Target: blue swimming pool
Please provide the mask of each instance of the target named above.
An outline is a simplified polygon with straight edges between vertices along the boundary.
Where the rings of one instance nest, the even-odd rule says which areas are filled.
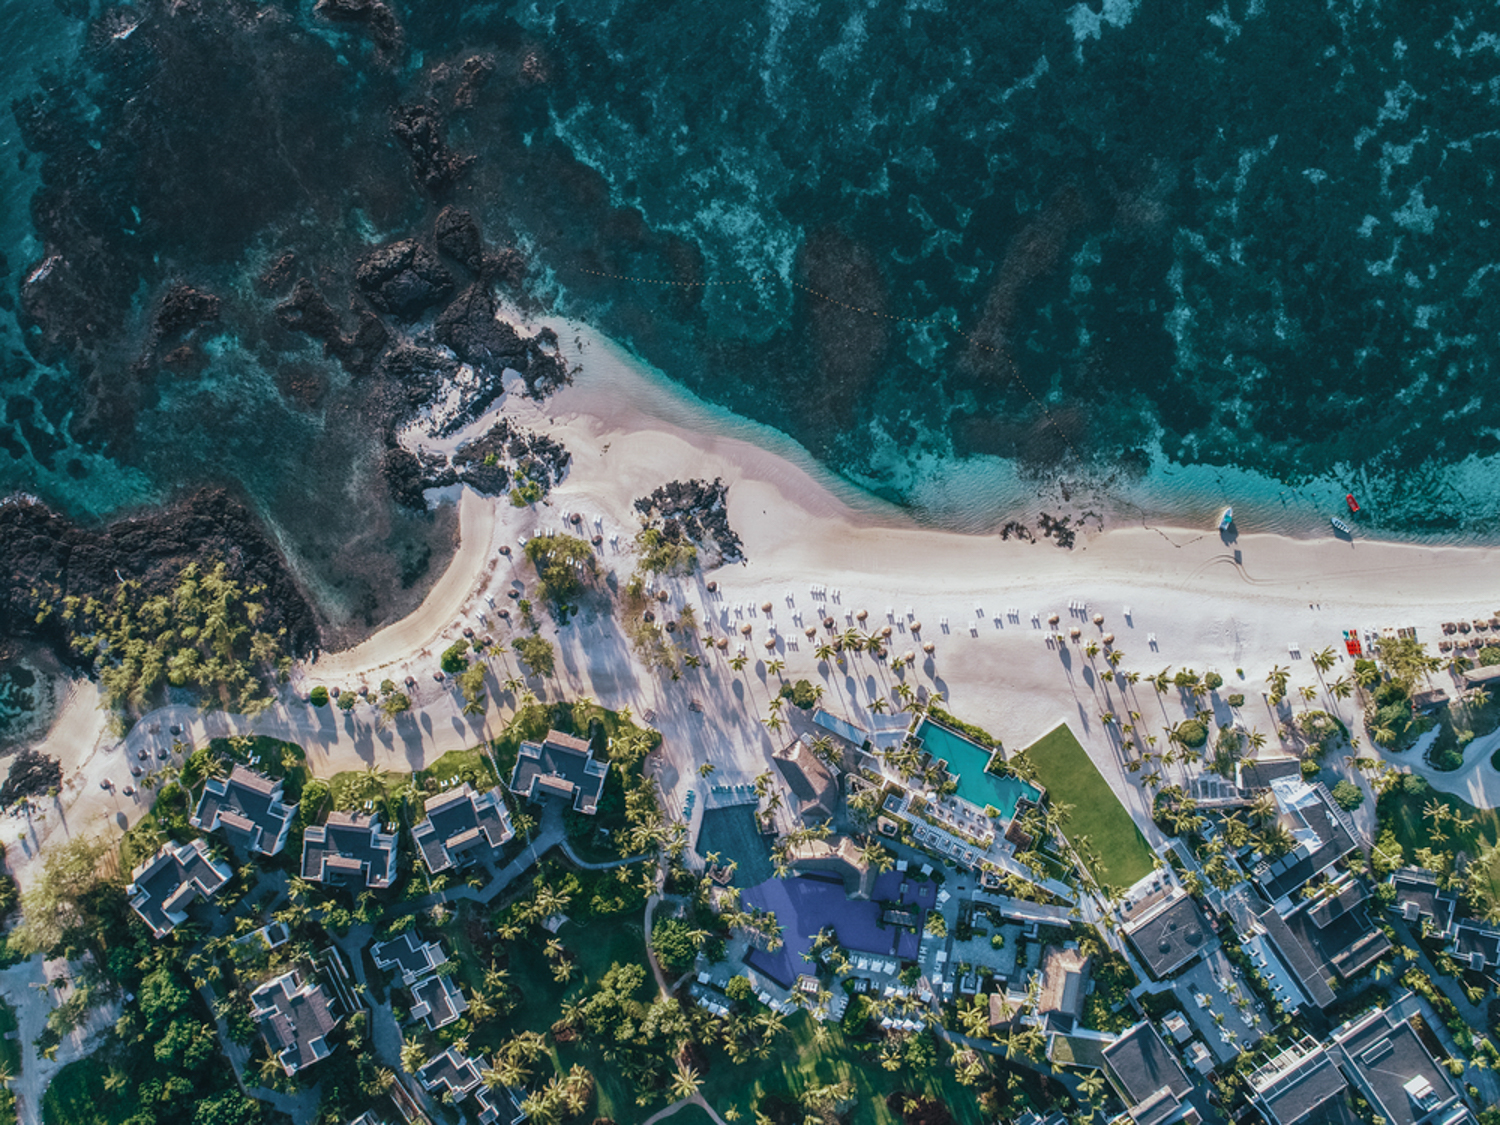
[[[928,718],[924,718],[915,733],[925,749],[935,758],[945,759],[957,783],[956,796],[982,809],[988,806],[996,807],[1005,823],[1014,818],[1018,801],[1023,797],[1034,802],[1040,799],[1041,789],[1020,778],[998,776],[985,770],[992,754],[989,749],[954,731]]]

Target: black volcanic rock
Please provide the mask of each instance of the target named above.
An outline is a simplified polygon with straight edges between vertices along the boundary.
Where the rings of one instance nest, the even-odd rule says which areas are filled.
[[[513,327],[497,319],[498,306],[487,285],[476,283],[465,289],[437,318],[434,329],[437,339],[448,347],[466,363],[498,370],[509,367],[524,373],[527,365],[527,349]]]
[[[385,376],[399,385],[410,411],[415,412],[433,401],[444,381],[453,378],[459,363],[443,351],[423,348],[404,342],[393,347],[382,356],[381,369]]]
[[[389,332],[378,318],[367,312],[361,313],[359,325],[352,336],[345,335],[340,316],[311,281],[303,277],[296,284],[289,299],[276,307],[277,320],[287,329],[305,334],[323,342],[325,353],[338,359],[351,375],[365,375],[371,372],[389,340]]]
[[[418,180],[431,192],[440,193],[450,186],[472,161],[472,157],[457,155],[446,143],[442,118],[433,107],[422,104],[399,106],[393,117],[392,130],[411,157]]]
[[[318,0],[314,7],[314,13],[329,22],[359,25],[365,27],[382,56],[391,57],[402,45],[403,33],[397,17],[390,7],[381,0]]]
[[[375,307],[406,321],[413,320],[428,308],[446,299],[454,289],[453,278],[432,251],[416,240],[407,239],[376,250],[362,259],[356,270],[356,283]]]
[[[110,597],[122,579],[140,581],[145,595],[169,594],[181,569],[191,561],[210,566],[224,561],[231,575],[245,587],[262,586],[266,615],[262,627],[270,634],[285,626],[289,650],[303,654],[318,645],[319,633],[315,615],[279,551],[250,509],[221,489],[205,489],[172,506],[145,515],[122,519],[101,530],[82,528],[37,502],[23,501],[0,504],[0,638],[37,639],[51,644],[63,660],[77,666],[79,658],[68,648],[66,630],[57,612],[37,622],[39,593],[55,603],[63,597]]]
[[[484,263],[483,244],[478,224],[470,212],[449,205],[441,211],[436,220],[434,229],[436,245],[439,251],[462,265],[472,273],[477,274],[482,270]]]
[[[220,316],[221,302],[219,298],[184,284],[176,284],[171,287],[164,296],[154,320],[154,331],[158,340],[164,340],[217,320]]]
[[[727,487],[720,478],[710,483],[698,478],[685,481],[672,481],[633,503],[636,510],[670,542],[687,542],[716,553],[723,562],[738,562],[744,559],[742,541],[730,526],[727,516]]]

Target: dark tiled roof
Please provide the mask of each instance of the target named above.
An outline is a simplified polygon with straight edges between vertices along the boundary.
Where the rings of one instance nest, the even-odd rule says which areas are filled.
[[[1107,1066],[1119,1089],[1133,1119],[1140,1125],[1156,1125],[1173,1115],[1192,1088],[1192,1083],[1173,1054],[1150,1023],[1141,1022],[1130,1029],[1103,1051]]]
[[[1434,1061],[1407,1020],[1389,1008],[1368,1014],[1336,1030],[1333,1038],[1346,1070],[1372,1103],[1376,1112],[1392,1125],[1414,1125],[1441,1106],[1457,1104],[1458,1095],[1447,1072]]]
[[[1238,764],[1238,783],[1240,788],[1250,790],[1268,788],[1273,779],[1301,775],[1301,759],[1296,757],[1278,755],[1269,757],[1242,761]]]
[[[1341,1095],[1346,1088],[1346,1083],[1338,1068],[1326,1052],[1319,1047],[1277,1072],[1265,1074],[1260,1080],[1261,1071],[1252,1077],[1252,1086],[1261,1105],[1275,1125],[1322,1125],[1343,1120]]]
[[[1391,944],[1382,931],[1375,927],[1368,914],[1364,889],[1359,883],[1352,881],[1336,895],[1321,900],[1305,910],[1295,912],[1286,918],[1287,925],[1314,958],[1343,979],[1351,978],[1372,964],[1391,949]]]
[[[303,983],[297,971],[292,970],[256,989],[250,996],[255,1016],[270,1053],[279,1060],[289,1075],[326,1056],[329,1052],[326,1036],[338,1022],[320,985],[313,983]]]
[[[425,803],[426,819],[413,828],[413,838],[431,872],[437,872],[478,860],[498,849],[514,835],[504,801],[497,787],[479,795],[465,782],[457,789],[428,798]]]
[[[1201,911],[1191,895],[1184,894],[1171,900],[1141,921],[1132,922],[1127,929],[1129,940],[1150,973],[1157,979],[1163,979],[1216,943]]]
[[[323,826],[309,826],[305,831],[301,869],[303,877],[316,882],[360,883],[373,888],[388,887],[395,878],[397,837],[379,833],[379,825],[366,815],[334,812]]]
[[[474,1093],[474,1099],[479,1108],[478,1125],[517,1125],[526,1119],[526,1114],[521,1110],[515,1094],[509,1089],[504,1087],[493,1089],[481,1085]]]
[[[569,799],[576,810],[591,814],[595,812],[604,786],[609,763],[594,760],[588,742],[556,731],[550,731],[542,743],[522,742],[510,783],[511,790],[530,799],[549,793]]]
[[[207,831],[221,830],[232,845],[243,850],[274,854],[283,846],[296,805],[288,806],[281,802],[282,783],[237,764],[227,779],[212,777],[207,780],[192,821],[195,826]]]
[[[1311,1001],[1321,1009],[1326,1008],[1334,1002],[1335,996],[1328,982],[1332,967],[1324,964],[1315,950],[1305,944],[1274,909],[1268,909],[1256,917],[1269,940]]]
[[[1294,894],[1316,876],[1354,849],[1356,842],[1346,823],[1347,818],[1334,804],[1325,787],[1320,784],[1302,785],[1285,780],[1271,788],[1282,804],[1284,824],[1291,821],[1293,834],[1299,836],[1299,843],[1290,853],[1276,860],[1262,863],[1254,873],[1255,882],[1267,900],[1273,903]]]
[[[1457,923],[1453,929],[1452,950],[1455,957],[1475,968],[1476,964],[1494,966],[1500,963],[1500,929],[1468,918]]]
[[[1435,874],[1422,868],[1403,868],[1392,873],[1389,880],[1396,891],[1394,909],[1410,924],[1418,924],[1426,918],[1435,934],[1446,934],[1452,924],[1456,900],[1453,894],[1439,890]]]
[[[433,974],[410,987],[413,999],[412,1016],[425,1019],[429,1029],[434,1031],[457,1019],[469,1007],[456,985],[446,976]]]
[[[816,757],[800,737],[774,753],[773,760],[799,803],[799,810],[831,816],[836,803],[837,783],[827,765]]]
[[[206,840],[199,839],[185,845],[169,843],[133,872],[129,890],[131,906],[157,937],[162,937],[179,923],[187,906],[198,897],[209,899],[219,891],[232,874],[229,867],[210,858]]]
[[[389,941],[375,944],[370,950],[377,966],[384,970],[400,970],[404,980],[409,983],[432,971],[445,960],[440,944],[436,942],[422,943],[413,930],[408,931]]]
[[[474,1060],[458,1052],[455,1048],[450,1046],[446,1051],[430,1060],[416,1071],[416,1078],[428,1091],[436,1093],[439,1088],[450,1090],[457,1094],[464,1094],[478,1087],[481,1081],[480,1071]]]

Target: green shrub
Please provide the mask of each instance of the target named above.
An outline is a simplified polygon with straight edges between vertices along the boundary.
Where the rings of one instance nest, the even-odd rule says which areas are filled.
[[[447,674],[457,674],[465,670],[468,666],[467,654],[469,650],[469,643],[467,639],[461,638],[442,653],[440,664],[441,669]]]
[[[1184,746],[1195,749],[1203,746],[1207,740],[1207,731],[1204,724],[1195,719],[1188,719],[1183,722],[1178,729],[1178,738]]]
[[[512,648],[533,674],[545,677],[553,673],[555,665],[554,649],[551,643],[539,636],[518,637],[512,641]]]
[[[1311,779],[1317,776],[1321,769],[1320,765],[1313,759],[1309,758],[1302,761],[1300,766],[1301,774],[1305,779]]]
[[[745,975],[735,975],[727,983],[725,989],[726,996],[733,1001],[746,1001],[754,995],[753,985]]]
[[[1243,694],[1236,693],[1228,696],[1228,704],[1233,708],[1238,708],[1244,706],[1245,698]]]
[[[313,706],[320,707],[328,706],[329,700],[329,694],[326,686],[318,685],[311,690],[309,697],[309,701]]]
[[[1215,672],[1208,672],[1204,678],[1204,683],[1211,691],[1219,689],[1223,685],[1224,681],[1222,676]]]
[[[810,710],[818,701],[818,695],[815,687],[807,679],[800,679],[793,683],[783,683],[778,694],[783,698],[789,699],[794,705],[804,710]]]
[[[656,921],[651,936],[652,947],[663,968],[674,974],[682,972],[691,967],[696,958],[697,950],[688,927],[679,919],[668,918]]]
[[[1500,646],[1492,645],[1486,645],[1480,649],[1478,656],[1479,664],[1486,667],[1500,665]]]
[[[339,694],[338,701],[338,706],[343,710],[347,712],[352,711],[356,704],[359,698],[356,692],[346,689]]]
[[[1360,806],[1366,798],[1363,790],[1356,784],[1346,778],[1335,785],[1331,792],[1334,801],[1346,810],[1352,811]]]
[[[1397,702],[1404,702],[1409,699],[1409,691],[1404,684],[1396,680],[1388,680],[1378,685],[1374,692],[1374,700],[1377,707],[1383,708]]]
[[[509,498],[513,507],[522,508],[539,501],[544,497],[545,492],[541,484],[525,478],[518,478],[517,484],[510,491]]]

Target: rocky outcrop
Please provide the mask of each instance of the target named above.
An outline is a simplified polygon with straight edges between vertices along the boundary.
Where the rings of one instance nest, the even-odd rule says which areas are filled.
[[[361,312],[358,326],[352,335],[345,334],[340,316],[311,281],[303,277],[296,284],[289,299],[276,307],[277,320],[287,329],[305,334],[323,342],[325,353],[337,359],[351,375],[366,375],[371,372],[390,338],[389,332],[379,318],[368,312]]]
[[[363,26],[367,31],[383,59],[391,59],[400,51],[403,39],[401,26],[393,10],[382,0],[318,0],[314,7],[315,14],[329,22]]]
[[[480,274],[484,265],[484,248],[478,224],[470,212],[453,206],[447,206],[440,212],[435,222],[434,235],[437,248],[443,254],[462,265],[473,274]]]
[[[318,643],[319,631],[313,611],[276,547],[252,512],[222,489],[203,489],[178,503],[145,515],[122,519],[102,529],[83,528],[39,503],[25,500],[0,503],[0,637],[41,640],[52,645],[61,660],[77,665],[57,608],[63,597],[110,597],[123,579],[139,581],[148,596],[170,592],[181,569],[191,561],[209,565],[225,562],[232,576],[246,588],[260,586],[266,613],[263,631],[274,634],[284,626],[290,651],[307,652]],[[53,609],[39,620],[39,601],[46,601]]]
[[[635,509],[671,543],[691,543],[723,562],[738,562],[744,559],[741,540],[731,527],[727,515],[727,487],[720,478],[710,483],[696,478],[685,481],[673,481],[634,501]]]
[[[431,453],[414,454],[394,444],[388,449],[381,468],[393,495],[402,505],[419,510],[425,506],[423,490],[463,483],[486,495],[501,495],[521,478],[540,487],[542,498],[567,475],[572,456],[562,444],[549,436],[515,428],[507,419],[501,418],[486,434],[461,446],[450,459]]]
[[[439,314],[434,325],[434,334],[439,341],[448,347],[465,363],[501,369],[508,367],[523,372],[527,364],[527,349],[513,327],[497,318],[498,305],[488,286],[477,282],[469,286],[445,309]]]
[[[455,153],[447,144],[442,118],[433,107],[422,104],[399,106],[393,116],[392,131],[410,155],[418,181],[430,192],[438,195],[448,189],[474,158]]]
[[[360,261],[355,274],[356,284],[374,306],[405,321],[414,320],[427,309],[446,299],[454,291],[453,279],[436,255],[419,241],[409,239],[396,242],[372,252]]]

